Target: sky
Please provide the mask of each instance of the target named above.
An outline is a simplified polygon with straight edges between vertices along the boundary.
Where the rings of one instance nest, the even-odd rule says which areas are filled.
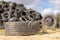
[[[3,0],[5,1],[9,1],[19,3],[23,3],[27,9],[32,8],[30,9],[36,10],[36,11],[41,13],[43,15],[49,14],[53,14],[56,15],[60,10],[60,0]]]

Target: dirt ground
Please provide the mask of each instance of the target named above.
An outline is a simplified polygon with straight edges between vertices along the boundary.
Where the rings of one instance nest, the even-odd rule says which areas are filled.
[[[39,33],[35,35],[27,36],[12,36],[0,35],[0,40],[60,40],[60,29],[54,31],[48,30],[48,33],[44,34],[41,34]]]

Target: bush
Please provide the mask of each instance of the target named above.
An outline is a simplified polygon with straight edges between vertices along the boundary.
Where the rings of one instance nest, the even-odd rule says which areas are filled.
[[[60,13],[57,13],[57,19],[60,23]]]

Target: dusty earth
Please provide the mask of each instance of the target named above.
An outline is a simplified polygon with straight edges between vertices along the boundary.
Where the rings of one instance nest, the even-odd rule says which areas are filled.
[[[39,33],[35,35],[27,36],[12,36],[0,35],[0,40],[60,40],[60,29],[54,31],[48,30],[48,33],[44,34],[41,34]],[[1,31],[3,34],[2,30]],[[0,34],[1,34],[1,33],[0,32]]]

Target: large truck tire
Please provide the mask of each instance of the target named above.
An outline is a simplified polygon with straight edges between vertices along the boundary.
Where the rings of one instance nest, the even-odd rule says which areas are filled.
[[[39,30],[40,32],[40,23],[38,22],[32,22],[26,21],[28,22],[23,21],[21,22],[6,22],[5,25],[6,35],[16,36],[17,35],[31,35],[37,33]]]

